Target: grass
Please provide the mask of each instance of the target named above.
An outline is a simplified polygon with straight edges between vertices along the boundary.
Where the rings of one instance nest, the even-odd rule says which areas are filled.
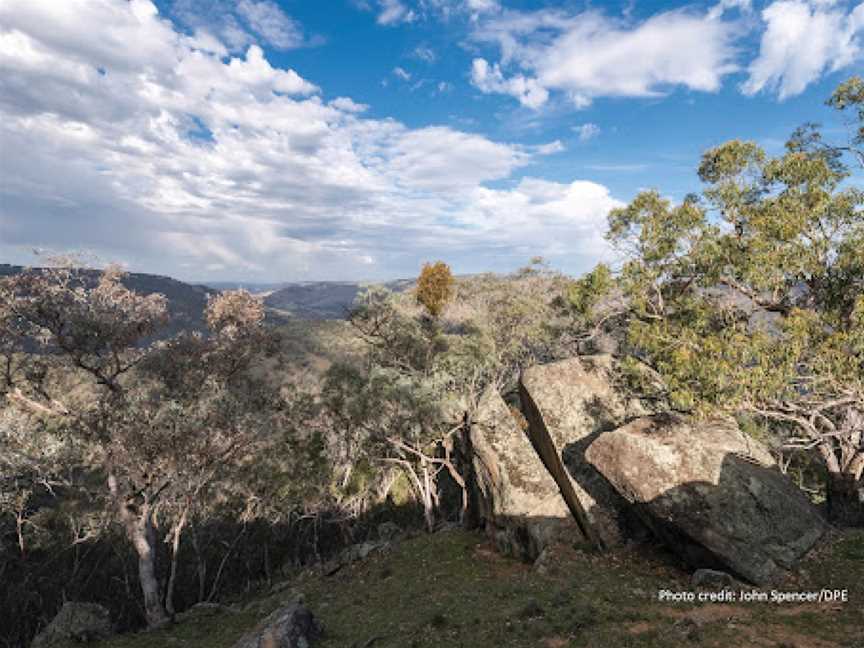
[[[780,589],[850,589],[848,604],[667,604],[656,601],[658,589],[689,590],[689,576],[675,567],[663,553],[646,547],[619,550],[602,556],[565,548],[553,559],[551,572],[540,574],[532,567],[494,553],[483,536],[458,530],[408,538],[389,550],[326,577],[309,570],[292,583],[327,629],[320,648],[419,648],[447,646],[471,648],[515,647],[580,648],[667,648],[671,646],[749,646],[813,648],[860,648],[864,616],[864,530],[833,536],[802,564],[800,572]],[[191,648],[227,648],[286,597],[285,593],[246,601],[242,612],[206,611],[160,631],[119,637],[102,644],[98,648],[143,648],[157,645]]]

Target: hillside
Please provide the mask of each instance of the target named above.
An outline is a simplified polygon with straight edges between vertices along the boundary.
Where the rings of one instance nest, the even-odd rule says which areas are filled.
[[[359,293],[372,284],[352,282],[304,282],[286,284],[277,290],[269,293],[265,298],[265,306],[283,315],[300,319],[317,320],[343,319]],[[412,285],[413,280],[396,280],[382,285],[393,292],[400,292]]]
[[[190,284],[165,276],[140,273],[128,273],[121,282],[131,290],[144,295],[161,294],[166,297],[171,318],[167,327],[160,332],[160,337],[169,337],[183,330],[204,330],[203,314],[209,296],[218,293],[214,289],[201,285]],[[0,277],[14,275],[23,271],[24,267],[0,263]],[[87,270],[86,275],[95,282],[99,274],[99,270]]]
[[[186,283],[169,277],[142,273],[130,273],[122,280],[125,286],[142,294],[162,293],[168,300],[172,321],[166,332],[166,336],[182,330],[198,330],[203,328],[202,314],[208,297],[224,290],[244,289],[256,295],[263,295],[268,314],[274,323],[282,323],[289,319],[310,320],[342,320],[359,293],[373,284],[357,282],[318,281],[270,284],[248,284],[240,282],[214,282],[207,285]],[[386,288],[395,292],[403,291],[413,284],[413,280],[402,279],[381,284]],[[20,273],[24,267],[0,263],[0,277]],[[98,271],[94,270],[90,272],[95,280]]]
[[[657,600],[659,590],[691,591],[688,575],[655,547],[624,548],[603,556],[572,549],[554,557],[544,571],[497,554],[483,535],[458,530],[411,537],[329,577],[312,568],[278,584],[262,584],[259,596],[235,600],[226,608],[198,608],[173,626],[153,633],[120,636],[99,644],[95,648],[142,648],[159,645],[193,648],[231,648],[238,638],[284,601],[299,593],[325,628],[319,648],[463,646],[467,648],[528,647],[553,648],[655,648],[692,645],[713,648],[733,645],[746,646],[817,648],[858,648],[864,609],[858,603],[863,595],[864,535],[859,531],[835,536],[828,546],[807,558],[799,579],[786,582],[779,589],[790,591],[848,588],[850,600],[846,604],[706,603],[665,603]]]

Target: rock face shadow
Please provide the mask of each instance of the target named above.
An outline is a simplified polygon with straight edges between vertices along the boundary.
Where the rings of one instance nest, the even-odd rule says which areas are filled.
[[[596,421],[596,428],[586,436],[573,442],[565,444],[561,450],[560,457],[563,464],[572,480],[589,496],[586,500],[588,504],[586,511],[590,520],[596,524],[602,524],[609,527],[602,532],[605,537],[615,537],[616,533],[623,540],[646,540],[650,535],[650,529],[645,523],[644,519],[586,457],[587,449],[602,435],[610,432],[627,421],[621,421],[616,413],[600,398],[596,396],[586,403],[586,409],[591,420]]]
[[[812,548],[826,530],[826,525],[805,495],[777,470],[733,454],[727,454],[722,461],[719,482],[693,481],[665,491],[647,502],[635,504],[635,508],[654,533],[692,568],[722,568],[745,580],[760,585],[776,583]]]
[[[760,585],[775,583],[808,552],[827,530],[825,521],[803,492],[775,467],[765,461],[764,450],[756,445],[749,454],[740,446],[743,435],[728,422],[705,422],[701,427],[672,418],[655,416],[638,420],[601,437],[588,448],[584,457],[600,471],[652,532],[691,568],[722,568],[747,581]],[[737,447],[743,451],[729,451]]]

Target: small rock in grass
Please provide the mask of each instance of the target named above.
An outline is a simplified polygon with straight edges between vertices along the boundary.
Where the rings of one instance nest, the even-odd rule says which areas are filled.
[[[734,587],[734,579],[728,573],[721,571],[709,569],[698,569],[693,574],[691,578],[691,583],[692,587],[696,588],[705,587],[703,588],[719,589],[728,587],[730,588]]]

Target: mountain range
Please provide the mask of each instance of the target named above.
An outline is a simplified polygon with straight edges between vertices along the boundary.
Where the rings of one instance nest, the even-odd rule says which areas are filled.
[[[172,335],[180,330],[199,330],[204,328],[203,313],[209,297],[222,291],[241,288],[263,297],[269,316],[276,320],[294,319],[307,320],[339,320],[344,318],[359,293],[373,284],[360,282],[315,281],[262,284],[253,284],[237,282],[220,282],[209,285],[187,283],[165,276],[142,273],[128,273],[122,280],[125,287],[143,294],[161,293],[166,297],[172,322],[163,335]],[[392,291],[402,291],[414,284],[413,280],[396,280],[381,285]],[[22,266],[0,264],[0,277],[17,274],[25,270]],[[99,270],[86,270],[95,282]]]

